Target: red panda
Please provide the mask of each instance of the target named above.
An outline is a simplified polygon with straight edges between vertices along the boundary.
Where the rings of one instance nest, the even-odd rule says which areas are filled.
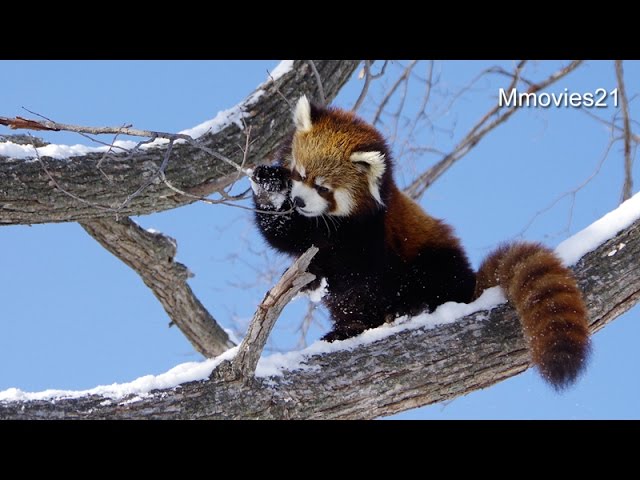
[[[348,111],[312,105],[304,95],[298,100],[293,117],[295,130],[284,142],[277,154],[278,164],[257,167],[252,176],[257,226],[268,243],[276,250],[298,256],[313,244],[319,248],[308,270],[317,276],[310,289],[326,279],[327,293],[323,299],[334,321],[333,329],[322,338],[328,341],[346,339],[397,317],[429,311],[448,301],[471,302],[487,288],[500,285],[518,312],[533,361],[544,379],[559,390],[573,383],[585,366],[590,347],[586,309],[574,278],[552,251],[542,245],[522,242],[500,247],[485,260],[476,275],[451,226],[426,214],[420,206],[399,189],[393,180],[393,162],[385,139],[377,129]]]

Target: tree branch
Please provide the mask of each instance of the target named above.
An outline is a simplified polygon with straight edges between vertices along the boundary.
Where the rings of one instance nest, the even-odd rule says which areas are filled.
[[[409,76],[411,72],[419,60],[412,60],[404,70],[397,80],[387,92],[385,96],[380,103],[373,118],[372,122],[375,126],[380,119],[385,107],[396,91],[403,83],[408,81]],[[363,92],[366,96],[366,92],[363,87]]]
[[[631,198],[633,185],[632,175],[631,130],[630,119],[628,103],[625,86],[622,60],[615,60],[615,66],[616,76],[617,80],[623,119],[624,133],[624,168],[625,174],[621,197],[621,203]]]
[[[187,279],[192,275],[184,265],[174,261],[177,248],[175,240],[158,233],[150,233],[128,218],[118,220],[108,219],[99,219],[79,222],[83,229],[106,249],[121,260],[135,271],[158,299],[174,324],[179,328],[199,353],[209,358],[219,355],[235,345],[224,331],[196,297],[187,283]]]
[[[500,115],[501,106],[497,102],[474,126],[456,146],[453,150],[438,162],[416,178],[404,191],[414,199],[420,198],[425,191],[430,186],[454,164],[468,153],[490,132],[510,118],[514,113],[521,109],[516,106],[510,108]],[[548,87],[573,71],[582,64],[583,60],[575,60],[542,81],[529,87],[528,92],[533,93]],[[510,91],[517,86],[520,73],[526,61],[521,61],[516,68],[512,81],[506,91]]]
[[[159,170],[167,144],[157,148],[137,149],[132,152],[111,151],[105,159],[103,153],[93,153],[72,157],[64,162],[41,154],[41,159],[50,175],[46,175],[40,163],[0,156],[0,224],[27,224],[86,220],[95,218],[114,217],[112,209],[116,209],[152,175]],[[238,152],[237,146],[245,141],[244,128],[231,120],[221,130],[203,135],[192,143],[178,134],[171,134],[185,143],[175,142],[165,173],[166,179],[180,190],[196,195],[205,196],[225,188],[238,178],[237,170],[219,157],[234,159]],[[293,68],[274,82],[268,81],[259,87],[261,95],[250,95],[239,107],[238,113],[251,129],[253,142],[251,152],[247,159],[247,167],[254,165],[270,155],[290,128],[290,108],[279,95],[294,99],[303,93],[317,92],[317,81],[308,61],[295,61]],[[173,191],[158,179],[118,212],[122,216],[139,215],[171,209],[197,201]],[[331,101],[344,83],[348,80],[359,61],[341,61],[315,60],[315,65],[322,82],[327,101]],[[85,201],[80,202],[62,191],[51,182],[52,177],[62,189]],[[123,133],[123,127],[118,127],[114,133]]]
[[[317,85],[318,95],[320,104],[324,106],[327,102],[321,77],[313,60],[308,60],[309,64],[316,79]]]
[[[275,286],[267,292],[263,301],[259,304],[245,336],[231,365],[232,371],[245,380],[253,377],[261,354],[271,331],[282,310],[305,285],[314,280],[316,276],[306,271],[310,262],[318,251],[318,247],[312,246],[289,267]]]
[[[284,370],[282,374],[245,383],[240,380],[226,381],[215,374],[211,380],[186,383],[175,389],[156,391],[144,398],[133,401],[105,402],[105,398],[97,395],[51,401],[8,402],[0,405],[0,418],[10,419],[47,418],[282,418],[373,418],[447,400],[496,383],[526,370],[531,364],[519,322],[513,309],[506,304],[488,312],[479,312],[452,323],[434,328],[425,327],[403,331],[376,341],[322,354],[309,354],[298,369]],[[640,270],[636,267],[640,254],[640,220],[580,259],[574,270],[588,307],[591,329],[595,332],[640,301]]]

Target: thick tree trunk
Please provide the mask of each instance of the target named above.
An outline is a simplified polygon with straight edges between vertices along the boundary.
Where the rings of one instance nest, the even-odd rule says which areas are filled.
[[[49,173],[61,187],[86,202],[82,202],[56,188],[39,162],[11,159],[0,157],[0,224],[28,224],[85,220],[94,218],[115,217],[114,212],[95,205],[117,208],[155,172],[161,164],[166,147],[139,151],[133,155],[115,154],[116,159],[107,159],[98,165],[103,155],[98,153],[75,157],[63,161],[45,157],[41,158]],[[289,129],[291,121],[290,108],[282,96],[294,102],[300,94],[317,92],[317,79],[308,62],[303,60],[294,62],[293,68],[277,80],[263,85],[264,93],[248,109],[245,123],[251,127],[251,148],[247,167],[267,157]],[[193,145],[175,144],[166,171],[167,180],[180,189],[198,195],[207,195],[226,186],[237,178],[237,171]],[[117,213],[119,217],[152,213],[178,207],[195,201],[171,190],[162,183],[156,181]],[[245,145],[245,133],[234,123],[216,133],[199,138],[203,145],[239,163],[243,160],[238,147]],[[332,99],[348,79],[360,61],[343,61],[319,60],[315,62],[328,101]]]
[[[223,363],[213,372],[211,380],[187,383],[175,389],[158,391],[139,401],[108,401],[98,396],[48,401],[13,402],[0,405],[0,418],[181,418],[185,419],[282,418],[374,418],[449,399],[489,386],[523,371],[530,366],[529,357],[518,320],[512,308],[504,305],[489,312],[479,312],[448,325],[404,331],[378,341],[351,349],[312,356],[304,363],[307,368],[284,372],[281,376],[247,382],[231,379],[229,363]],[[640,301],[640,220],[634,224],[581,259],[574,269],[587,303],[592,331],[596,331]]]

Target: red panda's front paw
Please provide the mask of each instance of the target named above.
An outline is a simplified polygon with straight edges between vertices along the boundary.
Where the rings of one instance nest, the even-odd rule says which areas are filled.
[[[273,166],[261,165],[256,167],[251,177],[252,185],[257,185],[263,190],[270,192],[283,192],[287,190],[289,185],[290,173],[286,168],[278,166]]]
[[[289,180],[290,174],[288,170],[282,167],[260,165],[254,170],[250,178],[251,187],[255,195],[255,200],[259,207],[273,207],[280,209],[288,197]]]

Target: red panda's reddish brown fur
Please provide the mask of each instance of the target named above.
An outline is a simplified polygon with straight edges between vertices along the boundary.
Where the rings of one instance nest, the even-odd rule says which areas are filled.
[[[393,185],[390,190],[387,202],[387,219],[385,226],[386,243],[403,258],[411,261],[423,248],[453,247],[457,249],[461,248],[459,240],[453,233],[453,229],[441,220],[436,219],[425,213],[423,209],[413,200]]]
[[[323,300],[334,320],[334,329],[322,338],[331,341],[345,339],[382,324],[387,319],[431,310],[448,301],[470,302],[488,288],[500,285],[520,317],[524,334],[530,346],[532,360],[546,380],[559,390],[572,383],[584,368],[590,347],[586,309],[572,273],[551,250],[539,244],[521,242],[500,247],[485,260],[476,275],[452,227],[432,217],[397,187],[393,178],[393,162],[384,138],[379,131],[350,112],[338,109],[313,106],[302,96],[294,114],[295,131],[279,151],[279,165],[258,167],[253,177],[254,199],[260,208],[256,215],[257,224],[266,240],[281,252],[298,255],[314,244],[320,249],[308,269],[318,277],[327,279],[328,292]],[[280,204],[272,204],[267,200],[274,191],[280,192]],[[268,210],[279,211],[282,215],[267,215]]]
[[[478,271],[475,296],[479,296],[485,289],[498,285],[502,287],[508,300],[514,305],[521,320],[525,336],[529,342],[533,364],[538,366],[542,376],[556,388],[561,389],[573,382],[584,367],[590,348],[586,308],[575,280],[570,270],[564,266],[553,252],[540,244],[530,243],[516,243],[501,246],[485,260]]]

